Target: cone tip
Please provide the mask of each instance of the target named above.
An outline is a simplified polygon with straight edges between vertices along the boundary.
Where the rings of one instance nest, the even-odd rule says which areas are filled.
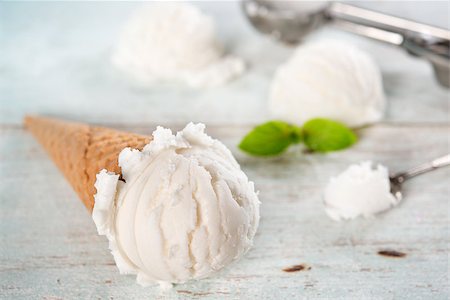
[[[37,116],[29,115],[25,115],[25,117],[23,119],[23,123],[26,129],[28,129],[31,124],[36,117]]]

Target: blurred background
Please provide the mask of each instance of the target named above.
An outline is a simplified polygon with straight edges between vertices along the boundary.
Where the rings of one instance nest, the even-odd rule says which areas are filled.
[[[248,71],[241,77],[227,85],[199,91],[179,86],[162,86],[146,87],[137,85],[126,78],[111,65],[111,54],[121,29],[134,11],[147,4],[118,2],[0,2],[0,113],[1,123],[20,124],[24,113],[42,113],[96,123],[185,123],[189,121],[200,121],[209,124],[250,124],[266,121],[269,117],[267,110],[268,90],[276,67],[288,59],[294,48],[279,43],[257,32],[246,19],[238,1],[205,1],[194,3],[215,19],[219,38],[230,53],[242,57],[249,65]],[[376,60],[382,71],[385,90],[389,103],[386,119],[390,121],[426,121],[435,122],[448,120],[448,91],[437,84],[429,62],[406,55],[404,50],[360,37],[327,26],[310,35],[308,39],[327,37],[348,40],[370,53]],[[449,3],[432,1],[360,1],[353,4],[449,29]],[[411,96],[418,100],[410,102]]]

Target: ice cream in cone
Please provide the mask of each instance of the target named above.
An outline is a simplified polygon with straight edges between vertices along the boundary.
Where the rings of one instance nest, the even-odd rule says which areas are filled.
[[[126,274],[136,274],[138,283],[145,285],[156,281],[162,283],[178,283],[209,276],[242,256],[250,247],[259,222],[259,201],[253,184],[242,171],[229,150],[219,141],[211,138],[205,133],[203,124],[189,124],[175,135],[168,129],[158,127],[150,137],[82,124],[41,117],[26,117],[25,124],[28,129],[45,148],[90,211],[99,233],[108,237],[109,246],[120,272]]]

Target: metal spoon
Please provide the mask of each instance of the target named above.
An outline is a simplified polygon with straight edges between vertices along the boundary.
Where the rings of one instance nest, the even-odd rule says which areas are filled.
[[[402,199],[402,193],[401,191],[403,182],[411,178],[424,173],[446,166],[450,165],[450,154],[441,157],[436,159],[432,161],[418,166],[407,171],[394,174],[390,176],[390,180],[391,192],[399,201]]]
[[[341,29],[357,34],[398,46],[404,48],[409,54],[427,59],[432,65],[439,83],[446,87],[450,87],[450,31],[440,28],[392,16],[347,4],[335,2],[320,1],[314,5],[313,9],[302,10],[301,6],[293,8],[288,2],[268,0],[243,0],[242,5],[243,10],[252,25],[262,33],[269,34],[286,43],[295,44],[301,42],[306,35],[327,23],[331,23]]]

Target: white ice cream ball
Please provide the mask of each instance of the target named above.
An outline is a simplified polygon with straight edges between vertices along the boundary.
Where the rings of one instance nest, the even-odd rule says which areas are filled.
[[[156,82],[180,82],[193,87],[199,87],[219,85],[242,73],[245,68],[243,61],[235,57],[225,56],[222,46],[216,38],[215,25],[213,19],[202,12],[194,5],[184,2],[154,4],[144,7],[131,17],[121,33],[112,58],[113,64],[139,82],[143,84],[152,84]]]
[[[95,202],[93,217],[100,234],[106,235],[110,242],[110,249],[121,272],[137,274],[137,282],[144,285],[154,282],[178,283],[206,277],[219,270],[241,257],[251,246],[259,221],[259,202],[253,183],[249,181],[228,149],[220,142],[211,138],[204,133],[204,125],[191,123],[175,136],[169,129],[159,128],[153,133],[153,140],[141,151],[126,148],[120,154],[119,161],[124,181],[117,184],[118,176],[102,171],[97,177]]]
[[[274,116],[283,120],[297,124],[301,124],[315,117],[327,118],[342,122],[350,126],[358,126],[379,121],[383,116],[385,108],[385,102],[380,71],[372,58],[366,53],[349,44],[335,41],[319,41],[299,46],[291,58],[277,69],[271,87],[269,105],[269,109]]]
[[[342,220],[353,219],[360,216],[369,217],[386,210],[398,204],[399,200],[390,192],[390,185],[389,176],[387,168],[381,165],[374,166],[372,162],[368,161],[359,164],[351,165],[343,172],[330,180],[324,191],[324,201],[326,213],[334,220]]]

